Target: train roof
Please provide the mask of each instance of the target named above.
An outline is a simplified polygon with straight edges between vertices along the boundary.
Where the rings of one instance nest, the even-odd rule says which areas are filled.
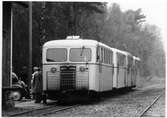
[[[90,46],[97,46],[98,42],[94,40],[86,39],[71,40],[61,39],[63,40],[54,40],[46,42],[43,46],[44,47],[48,47],[63,46],[74,46],[77,45],[75,46],[81,45],[81,46],[85,45]]]
[[[140,61],[140,58],[135,56],[133,56],[133,59],[139,61]]]
[[[44,44],[43,47],[50,47],[50,48],[54,47],[58,46],[56,47],[65,46],[69,47],[74,46],[78,46],[78,45],[82,46],[84,45],[91,46],[98,46],[96,45],[102,46],[106,48],[110,49],[115,52],[118,52],[125,55],[128,55],[133,56],[128,52],[124,51],[114,48],[110,47],[103,43],[99,42],[95,40],[89,39],[82,39],[78,36],[69,36],[65,39],[62,39],[49,41]]]
[[[110,47],[107,45],[103,43],[99,42],[99,46],[100,45],[104,47],[108,48],[115,52],[122,53],[120,54],[128,55],[132,56],[131,53],[124,51],[114,48]]]

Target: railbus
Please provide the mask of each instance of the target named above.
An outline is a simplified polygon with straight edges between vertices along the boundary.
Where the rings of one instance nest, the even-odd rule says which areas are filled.
[[[136,85],[135,80],[133,80],[137,73],[133,72],[133,65],[137,69],[133,63],[135,59],[130,53],[113,48],[110,47],[100,42],[94,40],[88,39],[82,39],[77,36],[69,36],[65,39],[59,40],[54,40],[46,42],[43,46],[43,56],[42,60],[43,68],[42,66],[43,78],[43,94],[48,97],[43,100],[50,99],[57,99],[61,97],[62,93],[79,93],[77,94],[85,93],[89,96],[94,96],[98,95],[98,93],[106,91],[110,91],[113,89],[117,89],[127,87],[135,87]]]

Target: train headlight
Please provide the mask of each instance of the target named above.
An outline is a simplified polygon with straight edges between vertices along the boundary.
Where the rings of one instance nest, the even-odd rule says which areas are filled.
[[[54,67],[52,67],[50,71],[53,73],[54,73],[58,70]]]
[[[83,66],[80,66],[80,68],[79,68],[81,72],[87,71],[85,70],[87,69]]]

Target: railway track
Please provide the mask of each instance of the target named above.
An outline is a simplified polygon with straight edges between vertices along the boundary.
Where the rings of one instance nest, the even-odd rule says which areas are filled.
[[[141,112],[140,113],[138,117],[143,117],[147,116],[146,113],[151,109],[149,108],[153,108],[151,107],[159,100],[162,95],[164,95],[164,93],[163,93],[159,95],[153,100],[153,102],[149,105]]]
[[[45,116],[49,114],[55,113],[61,111],[62,111],[73,108],[79,106],[77,105],[65,106],[61,106],[54,105],[50,106],[42,108],[34,109],[22,112],[9,115],[11,117],[18,117],[16,116],[21,117],[27,117],[32,116],[30,117],[35,116]]]
[[[119,103],[121,105],[126,103],[123,101],[126,101],[127,105],[132,106],[137,106],[142,105],[138,110],[137,115],[136,113],[135,117],[143,117],[148,116],[150,112],[147,112],[150,110],[151,112],[150,108],[153,108],[153,105],[160,99],[163,94],[164,96],[164,89],[152,90],[154,89],[149,89],[145,91],[142,91],[142,90],[130,92],[120,93],[122,95],[112,94],[101,99],[101,101],[107,102],[109,98],[109,102],[113,104],[111,106],[115,104],[117,107]],[[30,117],[35,116],[37,117],[42,116],[47,116],[51,115],[52,116],[56,116],[57,111],[58,112],[62,114],[62,116],[66,116],[68,117],[71,112],[70,112],[65,115],[63,114],[65,113],[59,111],[64,111],[68,109],[74,108],[80,105],[63,106],[59,106],[56,102],[56,104],[47,106],[45,108],[35,109],[28,111],[20,113],[9,115],[10,116],[14,117],[21,116],[19,117],[27,116],[25,117],[32,116]],[[123,117],[126,113],[129,114],[129,111],[132,111],[130,110],[126,110],[126,108],[124,114],[122,114]],[[140,101],[135,105],[131,105],[135,103],[135,101]],[[120,114],[119,111],[121,109],[118,109],[118,114]],[[115,114],[112,116],[118,116],[117,114],[115,115]],[[87,108],[86,106],[84,110],[88,109]],[[134,109],[135,108],[131,108],[132,110],[133,111]],[[103,103],[102,107],[103,105],[107,103]],[[134,116],[134,114],[130,114],[133,116]],[[130,102],[129,99],[129,98],[131,98]],[[110,98],[111,98],[113,99],[110,100]],[[149,102],[146,102],[147,100]],[[77,109],[76,112],[78,112]],[[156,95],[159,94],[158,96]],[[144,103],[145,105],[142,104]],[[147,104],[150,103],[149,105]],[[115,106],[114,108],[116,108]],[[130,108],[129,106],[128,108]],[[115,113],[114,111],[113,113]],[[146,98],[146,101],[145,100]],[[145,102],[142,102],[143,101]],[[137,105],[138,104],[140,105]]]
[[[63,107],[56,109],[55,109],[51,111],[40,114],[39,116],[46,116],[46,115],[58,112],[62,111],[73,108],[79,106],[77,105],[72,105],[74,106],[69,106]]]

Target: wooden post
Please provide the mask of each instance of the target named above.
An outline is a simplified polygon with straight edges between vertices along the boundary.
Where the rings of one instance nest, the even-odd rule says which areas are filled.
[[[28,80],[28,87],[30,90],[31,85],[32,73],[32,2],[29,2],[29,67]]]
[[[3,88],[10,87],[10,79],[11,71],[10,73],[11,59],[11,3],[9,2],[3,2],[3,42],[2,40],[3,44],[3,49],[2,56],[3,54],[2,59],[2,86]]]
[[[40,61],[42,58],[42,47],[44,43],[46,40],[46,29],[45,16],[45,11],[46,5],[45,1],[43,2],[42,3],[41,9],[42,8],[40,20],[40,25],[41,25],[40,29],[41,31],[40,42],[39,47],[40,45]],[[42,63],[40,63],[39,66],[42,67]]]
[[[11,38],[9,39],[11,39],[10,43],[11,41],[10,53],[11,51],[10,57],[10,61],[11,59],[10,64],[10,87],[12,87],[12,74],[13,68],[12,70],[13,66],[13,61],[12,63],[13,57],[12,59],[13,55],[13,14],[12,3],[11,6],[11,34],[10,32],[11,36],[10,34]]]
[[[10,109],[14,107],[14,102],[9,96],[11,89],[11,61],[12,53],[11,55],[12,45],[12,2],[6,2],[8,1],[4,2],[3,3],[3,38],[2,43],[3,41],[2,45],[3,49],[2,47],[2,109]]]

